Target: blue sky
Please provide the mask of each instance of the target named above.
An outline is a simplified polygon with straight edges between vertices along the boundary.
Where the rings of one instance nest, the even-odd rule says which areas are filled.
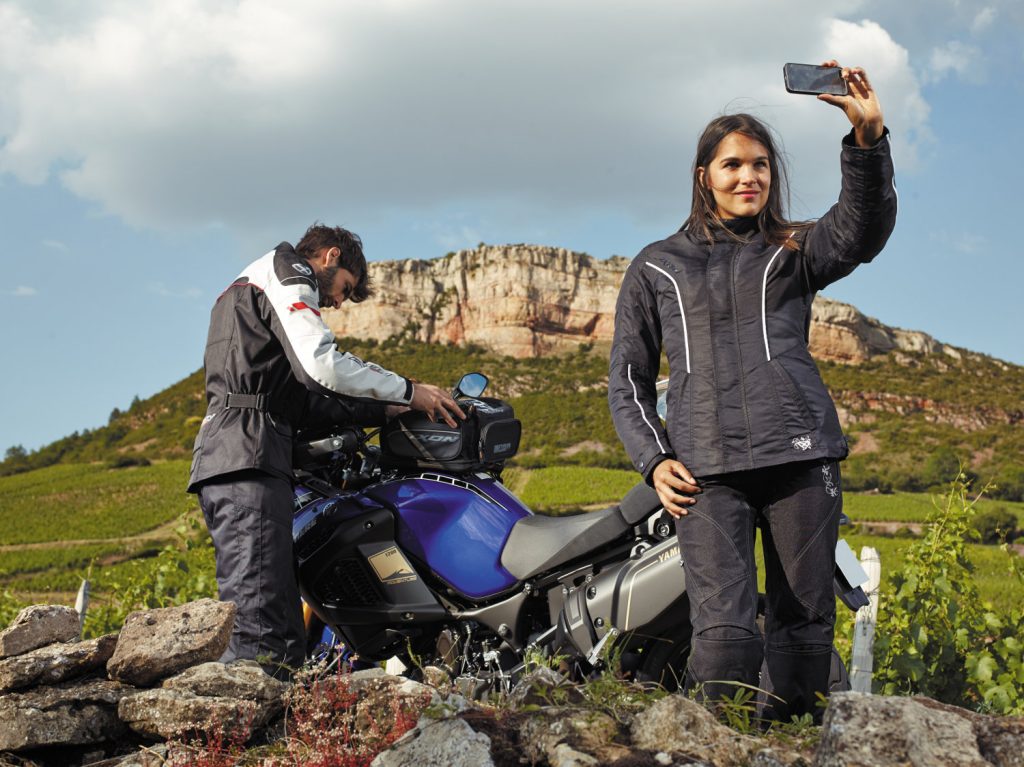
[[[156,392],[200,367],[210,304],[241,267],[284,239],[294,241],[314,218],[360,232],[370,259],[429,258],[478,243],[530,242],[577,249],[599,257],[630,255],[676,228],[688,211],[688,174],[697,134],[708,119],[724,111],[752,110],[778,129],[791,162],[794,217],[817,217],[833,202],[838,186],[837,151],[846,120],[837,109],[782,90],[781,64],[830,58],[866,67],[879,92],[893,136],[901,207],[897,229],[881,257],[826,292],[891,325],[925,331],[944,341],[1024,365],[1021,246],[1024,97],[1024,7],[1017,0],[868,2],[829,0],[757,3],[638,0],[629,3],[423,0],[269,2],[0,1],[0,230],[3,236],[0,314],[5,360],[0,385],[0,451],[16,443],[32,449],[78,429],[104,425],[111,410]]]

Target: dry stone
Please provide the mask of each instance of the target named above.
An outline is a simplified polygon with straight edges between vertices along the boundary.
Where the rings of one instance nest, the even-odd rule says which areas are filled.
[[[163,744],[157,744],[141,749],[133,753],[115,757],[98,762],[90,763],[86,767],[165,767],[168,763],[168,748]]]
[[[251,700],[263,704],[278,704],[278,712],[283,704],[283,697],[290,687],[288,683],[275,679],[264,672],[256,661],[248,660],[241,660],[226,664],[215,662],[207,662],[191,668],[173,677],[166,679],[162,684],[162,688],[192,693],[198,696],[236,698]]]
[[[284,696],[291,685],[268,676],[256,661],[237,661],[227,665],[217,662],[202,663],[164,681],[161,689],[144,691],[122,700],[119,706],[119,716],[136,732],[147,737],[171,738],[216,728],[239,731],[246,738],[280,714],[284,706]]]
[[[144,690],[122,699],[118,707],[118,717],[135,732],[145,737],[169,739],[220,730],[226,734],[242,734],[246,740],[255,729],[264,724],[260,714],[262,707],[255,701],[223,697],[199,696],[186,691],[163,688]]]
[[[551,706],[556,704],[563,705],[574,705],[582,702],[584,697],[578,686],[572,683],[564,676],[557,671],[544,666],[541,666],[524,675],[512,690],[509,697],[511,706],[518,708],[527,705]]]
[[[426,765],[444,765],[448,767],[495,767],[490,752],[490,740],[486,735],[476,732],[462,719],[446,719],[430,723],[423,728],[417,727],[398,740],[391,748],[379,754],[371,763],[371,767],[422,767]]]
[[[110,634],[102,637],[81,642],[51,644],[24,654],[0,660],[0,693],[37,685],[51,685],[82,676],[104,666],[113,653],[117,642],[117,634]]]
[[[613,741],[619,733],[616,721],[606,714],[592,710],[560,707],[544,709],[525,719],[522,724],[520,741],[526,755],[532,763],[548,763],[555,767],[563,767],[606,764],[610,764],[631,754],[631,749]]]
[[[711,713],[701,705],[680,695],[669,695],[658,701],[635,717],[631,725],[631,734],[634,747],[656,751],[682,753],[690,758],[705,761],[718,767],[745,767],[761,746],[754,738],[742,735],[719,723]]]
[[[106,668],[110,678],[139,686],[145,686],[197,664],[217,660],[227,647],[233,626],[236,609],[234,603],[203,599],[178,607],[141,611],[130,614],[126,620],[115,651]]]
[[[132,688],[107,680],[88,680],[69,684],[42,687],[25,693],[11,693],[0,698],[0,751],[19,751],[43,747],[97,743],[119,738],[127,730],[117,716],[118,702],[132,692]]]
[[[970,722],[953,713],[924,706],[912,698],[874,696],[862,693],[847,692],[833,695],[823,721],[822,736],[815,762],[816,767],[901,767],[905,765],[942,765],[946,767],[990,767],[990,763],[980,756]]]
[[[0,658],[5,658],[26,653],[53,643],[68,642],[78,639],[80,635],[80,614],[72,608],[59,605],[33,605],[22,610],[7,629],[0,633]]]

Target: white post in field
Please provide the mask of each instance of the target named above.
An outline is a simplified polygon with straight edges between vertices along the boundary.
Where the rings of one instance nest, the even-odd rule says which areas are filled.
[[[855,621],[850,675],[851,689],[858,692],[870,693],[873,667],[873,646],[879,602],[879,589],[881,568],[879,552],[871,547],[863,547],[860,556],[861,563],[869,578],[868,582],[863,586],[870,603],[858,610]]]
[[[77,596],[75,605],[75,609],[78,613],[80,617],[80,638],[84,628],[84,624],[89,603],[90,587],[90,582],[87,580],[82,580]]]

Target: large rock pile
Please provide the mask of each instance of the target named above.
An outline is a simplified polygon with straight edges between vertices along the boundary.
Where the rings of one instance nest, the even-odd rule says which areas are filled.
[[[727,728],[702,706],[682,696],[637,695],[627,707],[608,697],[601,701],[546,668],[527,676],[499,706],[471,703],[458,691],[470,688],[435,668],[425,668],[426,685],[373,668],[342,677],[343,684],[319,688],[277,681],[249,660],[226,665],[214,661],[225,649],[235,614],[233,604],[204,600],[180,607],[134,613],[118,634],[79,642],[78,615],[67,607],[28,607],[0,637],[0,765],[92,765],[96,767],[153,767],[201,760],[204,738],[215,732],[239,745],[258,735],[278,756],[263,759],[253,751],[245,764],[297,764],[317,754],[293,750],[305,728],[321,749],[351,750],[349,763],[365,764],[379,748],[366,752],[367,742],[392,743],[381,731],[407,732],[373,759],[372,766],[517,767],[522,764],[555,767],[698,765],[713,767],[1024,767],[1024,718],[988,717],[923,698],[902,698],[843,693],[833,696],[818,739],[764,737]],[[287,741],[275,745],[286,700],[290,707]],[[403,725],[396,721],[399,708],[413,716]]]
[[[82,764],[92,762],[146,741],[181,736],[206,729],[213,721],[232,726],[241,721],[254,730],[281,712],[286,685],[269,677],[253,662],[225,665],[213,662],[225,651],[234,620],[235,605],[206,599],[176,608],[136,612],[129,616],[120,633],[79,642],[80,623],[77,611],[61,606],[34,606],[25,609],[8,629],[0,633],[0,752],[16,752],[22,764]]]

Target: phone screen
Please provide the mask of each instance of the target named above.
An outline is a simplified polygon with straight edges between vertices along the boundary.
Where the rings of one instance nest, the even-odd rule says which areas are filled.
[[[841,68],[802,64],[787,63],[784,67],[784,75],[786,90],[793,93],[847,95],[849,90],[846,81],[841,78]]]

